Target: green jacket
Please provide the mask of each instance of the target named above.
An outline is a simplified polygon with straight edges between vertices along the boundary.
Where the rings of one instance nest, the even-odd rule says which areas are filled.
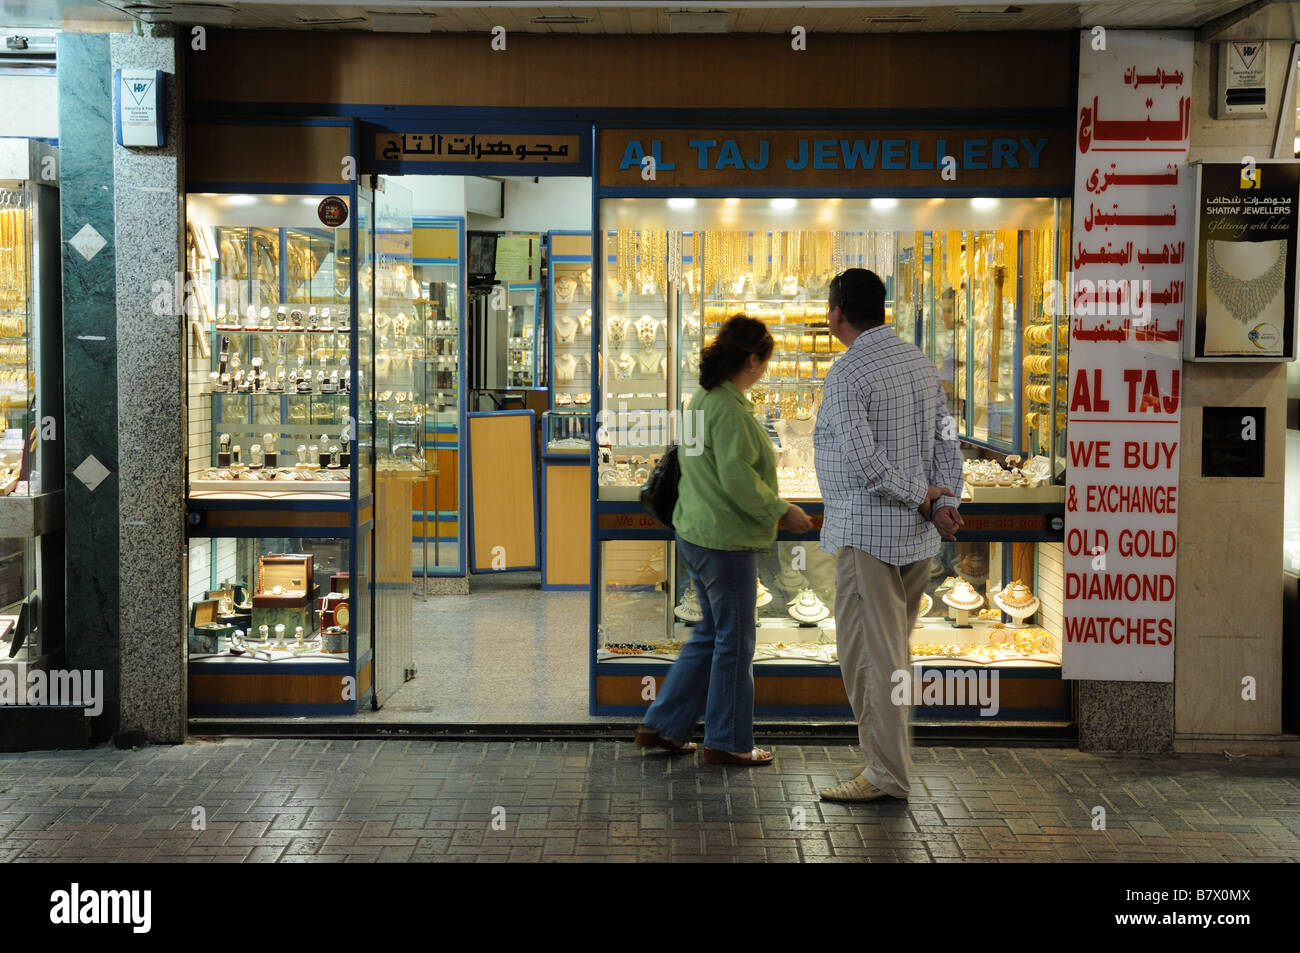
[[[717,550],[767,549],[775,540],[777,522],[785,513],[789,504],[778,496],[774,448],[770,439],[754,415],[754,406],[730,380],[710,390],[698,389],[684,414],[683,440],[678,452],[681,474],[678,499],[672,519],[678,535],[694,545]]]

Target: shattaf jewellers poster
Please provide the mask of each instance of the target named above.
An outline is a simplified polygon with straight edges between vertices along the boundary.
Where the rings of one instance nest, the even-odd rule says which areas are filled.
[[[1295,358],[1295,308],[1297,288],[1297,228],[1300,212],[1300,163],[1244,160],[1238,163],[1201,163],[1196,165],[1197,218],[1192,269],[1194,333],[1186,336],[1188,360],[1285,361]]]

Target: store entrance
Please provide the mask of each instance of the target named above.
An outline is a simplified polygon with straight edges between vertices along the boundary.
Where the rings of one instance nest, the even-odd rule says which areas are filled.
[[[400,634],[385,652],[385,623],[376,575],[376,663],[380,710],[360,713],[362,719],[433,723],[570,723],[588,720],[590,526],[593,365],[591,228],[592,180],[586,177],[380,176],[376,196],[375,295],[376,446],[416,443],[422,448],[403,495],[391,476],[380,501],[385,474],[377,471],[377,506],[405,506],[409,531],[376,536],[376,573],[383,555],[409,545],[415,598],[408,643]],[[381,292],[385,269],[396,275],[406,268],[406,279]],[[404,224],[411,241],[405,258],[393,238]],[[382,222],[384,206],[395,212],[401,195],[403,221]],[[412,407],[404,397],[420,395],[422,407]]]

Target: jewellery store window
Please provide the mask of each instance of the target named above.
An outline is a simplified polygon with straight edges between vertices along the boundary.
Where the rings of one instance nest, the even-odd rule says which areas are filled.
[[[191,498],[283,499],[346,498],[357,430],[348,426],[357,371],[352,365],[349,228],[325,228],[316,215],[320,196],[209,194],[188,196],[188,261],[193,291],[189,299],[189,485]],[[359,328],[358,356],[369,356],[369,330]]]
[[[767,373],[748,393],[777,451],[780,494],[818,514],[821,502],[814,466],[812,436],[826,373],[845,350],[827,325],[829,281],[847,267],[866,267],[881,276],[887,288],[886,317],[899,335],[916,344],[933,360],[949,397],[965,460],[962,495],[965,502],[1057,506],[1063,499],[1068,319],[1048,312],[1043,287],[1064,274],[1069,203],[1055,198],[935,198],[920,199],[606,199],[599,210],[606,256],[602,281],[597,499],[611,513],[598,550],[596,659],[598,679],[625,664],[674,659],[701,613],[697,595],[671,541],[618,536],[621,516],[668,443],[698,384],[700,352],[733,313],[763,320],[776,342]],[[1059,541],[981,541],[946,542],[937,557],[910,643],[915,661],[1060,673],[1063,559]],[[779,539],[760,559],[755,614],[758,631],[757,666],[780,669],[836,665],[833,560],[812,540]],[[1020,710],[1046,709],[1027,699]]]

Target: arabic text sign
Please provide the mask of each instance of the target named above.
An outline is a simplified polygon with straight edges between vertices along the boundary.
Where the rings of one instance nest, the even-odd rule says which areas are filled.
[[[375,156],[377,160],[464,163],[487,163],[504,162],[527,163],[573,163],[580,160],[580,137],[573,135],[523,135],[480,133],[385,133],[375,134]]]
[[[1066,501],[1064,675],[1068,678],[1168,682],[1173,678],[1182,340],[1185,316],[1186,262],[1190,248],[1190,186],[1186,159],[1190,130],[1193,41],[1191,34],[1108,30],[1106,51],[1092,50],[1090,31],[1080,34],[1080,86],[1077,113],[1076,174],[1067,297],[1070,315],[1068,477]]]
[[[1186,356],[1189,360],[1282,361],[1295,358],[1295,310],[1297,286],[1297,230],[1300,221],[1300,163],[1286,159],[1280,162],[1262,161],[1252,167],[1237,163],[1200,163],[1196,165],[1196,220],[1192,262],[1192,318],[1186,342]]]

